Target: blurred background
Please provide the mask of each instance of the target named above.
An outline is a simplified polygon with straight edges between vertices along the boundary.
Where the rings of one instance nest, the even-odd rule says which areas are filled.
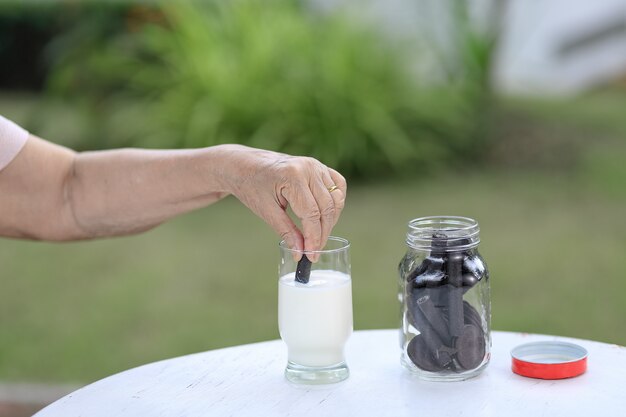
[[[351,240],[355,329],[397,328],[396,273],[405,249],[406,224],[410,219],[430,215],[461,215],[476,218],[481,226],[481,251],[491,270],[493,329],[553,334],[626,345],[626,1],[420,0],[272,0],[143,2],[123,1],[3,1],[0,5],[0,113],[42,137],[80,151],[119,147],[182,148],[234,143],[315,157],[346,175],[350,185],[346,208],[333,233]],[[277,235],[232,197],[138,236],[79,243],[53,244],[0,239],[0,415],[27,415],[71,389],[134,366],[199,351],[277,338]]]

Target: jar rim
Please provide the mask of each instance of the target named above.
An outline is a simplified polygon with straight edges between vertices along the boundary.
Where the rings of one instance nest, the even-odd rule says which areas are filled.
[[[472,218],[460,216],[452,216],[445,215],[441,216],[427,216],[414,219],[409,222],[406,241],[407,245],[415,249],[428,250],[433,249],[434,234],[441,232],[445,235],[442,239],[446,242],[446,247],[438,247],[438,249],[446,252],[464,250],[470,249],[476,247],[480,242],[479,234],[480,230],[478,222]]]

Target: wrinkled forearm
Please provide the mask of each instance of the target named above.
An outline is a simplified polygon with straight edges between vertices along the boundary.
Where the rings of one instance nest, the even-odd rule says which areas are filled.
[[[0,174],[0,235],[39,240],[63,241],[132,234],[149,229],[179,214],[202,207],[217,201],[229,193],[223,180],[226,164],[223,147],[188,150],[150,150],[128,149],[79,153],[31,136],[21,153]]]
[[[150,150],[128,149],[82,153],[75,156],[72,169],[64,191],[67,196],[68,207],[77,229],[86,238],[132,234],[149,229],[175,216],[214,203],[229,194],[220,180],[221,162],[219,147],[205,149],[183,150]]]

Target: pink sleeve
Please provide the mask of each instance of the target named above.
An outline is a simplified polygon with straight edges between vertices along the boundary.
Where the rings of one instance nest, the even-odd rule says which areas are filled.
[[[28,138],[28,132],[16,124],[0,115],[0,171],[8,165],[20,151]]]

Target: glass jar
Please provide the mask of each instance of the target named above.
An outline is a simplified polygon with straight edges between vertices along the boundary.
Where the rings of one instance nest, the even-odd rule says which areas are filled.
[[[477,248],[480,242],[478,222],[470,218],[450,216],[435,216],[415,219],[409,222],[406,241],[408,249],[399,266],[399,290],[398,297],[401,304],[401,327],[400,332],[401,364],[422,379],[442,381],[464,380],[476,376],[486,368],[490,358],[491,337],[490,332],[490,294],[488,269]]]

